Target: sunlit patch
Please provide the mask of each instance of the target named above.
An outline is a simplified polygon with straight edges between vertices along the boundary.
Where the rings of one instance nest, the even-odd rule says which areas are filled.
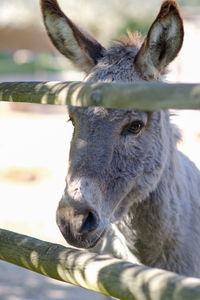
[[[0,181],[2,182],[6,182],[19,185],[29,185],[38,184],[43,181],[49,179],[52,175],[52,171],[48,169],[39,167],[30,168],[22,167],[9,167],[11,168],[1,169],[0,172]]]
[[[49,276],[45,269],[43,268],[45,267],[40,266],[40,270],[43,275],[48,276]]]
[[[33,264],[34,267],[38,268],[39,264],[39,256],[37,252],[36,251],[32,251],[30,255],[30,259],[32,264]]]
[[[24,265],[27,269],[31,269],[30,262],[28,261],[27,260],[25,256],[21,255],[20,259],[23,266]]]

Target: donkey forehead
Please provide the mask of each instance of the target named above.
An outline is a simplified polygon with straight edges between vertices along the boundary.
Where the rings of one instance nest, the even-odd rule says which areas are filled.
[[[135,58],[138,52],[138,48],[133,45],[116,45],[111,48],[105,52],[103,57],[99,60],[96,66],[92,69],[90,73],[85,79],[85,81],[94,82],[102,81],[106,82],[121,81],[126,82],[141,81],[142,79],[140,75],[134,65]]]
[[[141,120],[146,121],[147,117],[148,114],[145,112],[129,110],[121,109],[111,109],[103,107],[82,107],[68,106],[68,113],[71,118],[75,118],[74,122],[75,120],[76,122],[76,117],[79,122],[81,122],[81,120],[85,120],[88,122],[92,122],[99,121],[117,123],[125,123],[129,121],[138,119]]]
[[[120,44],[114,46],[108,50],[104,53],[104,57],[100,59],[98,63],[93,69],[89,75],[84,80],[90,82],[105,81],[129,81],[133,82],[134,81],[141,80],[138,73],[134,68],[134,61],[136,56],[138,52],[138,48],[134,45],[128,45]],[[134,119],[138,119],[146,121],[147,115],[145,112],[140,112],[131,110],[119,109],[110,109],[102,107],[90,107],[86,108],[80,107],[75,107],[69,106],[68,110],[70,117],[76,116],[80,123],[81,120],[87,118],[88,121],[101,121],[99,120],[116,123],[122,122],[125,123]]]
[[[123,42],[120,43],[122,44],[116,45],[115,45],[106,51],[105,52],[103,57],[101,60],[102,64],[104,63],[107,65],[113,65],[118,64],[121,62],[123,63],[130,60],[132,62],[133,62],[138,52],[138,48],[134,45],[123,44]]]

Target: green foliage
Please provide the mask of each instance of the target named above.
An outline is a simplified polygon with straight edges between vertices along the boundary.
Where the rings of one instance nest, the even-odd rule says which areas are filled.
[[[16,62],[13,55],[12,54],[8,54],[0,53],[0,75],[3,74],[3,75],[10,74],[32,74],[40,72],[57,72],[61,70],[62,69],[57,62],[55,56],[51,54],[45,53],[36,54],[31,57],[33,58],[24,63],[20,63]]]

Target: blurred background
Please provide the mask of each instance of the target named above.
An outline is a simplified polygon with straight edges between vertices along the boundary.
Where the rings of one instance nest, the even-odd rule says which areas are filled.
[[[67,122],[66,108],[46,105],[0,103],[0,130],[1,134],[0,143],[0,227],[36,237],[53,242],[57,242],[66,245],[55,223],[55,211],[64,188],[68,153],[72,130],[71,124]],[[51,45],[43,26],[39,5],[39,0],[0,0],[0,81],[82,80],[84,74],[79,72],[60,54]],[[118,39],[126,33],[126,28],[140,31],[145,34],[155,17],[161,5],[161,0],[146,1],[142,0],[80,0],[58,0],[59,4],[72,20],[89,31],[106,47],[112,44],[114,39]],[[89,291],[64,284],[22,269],[4,262],[0,262],[0,300],[51,300],[55,299],[78,300],[99,300],[100,296]],[[183,49],[176,60],[171,65],[166,80],[170,82],[199,82],[200,57],[200,0],[193,0],[187,1],[178,1],[185,24],[185,37]],[[200,167],[200,115],[198,111],[183,111],[176,114],[173,119],[182,132],[183,140],[178,146]]]

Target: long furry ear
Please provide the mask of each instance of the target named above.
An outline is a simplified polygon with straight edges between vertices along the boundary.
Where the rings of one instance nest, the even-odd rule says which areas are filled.
[[[183,23],[182,19],[180,15],[178,7],[175,1],[168,0],[163,2],[159,13],[157,17],[151,27],[144,42],[141,47],[136,57],[135,62],[136,65],[140,71],[142,76],[145,80],[149,80],[156,79],[161,71],[176,57],[182,46],[184,34]]]
[[[55,46],[62,54],[68,58],[79,68],[87,73],[88,73],[91,69],[103,55],[105,50],[95,39],[76,26],[61,10],[56,0],[41,0],[41,8],[45,25],[49,36],[51,40]]]

